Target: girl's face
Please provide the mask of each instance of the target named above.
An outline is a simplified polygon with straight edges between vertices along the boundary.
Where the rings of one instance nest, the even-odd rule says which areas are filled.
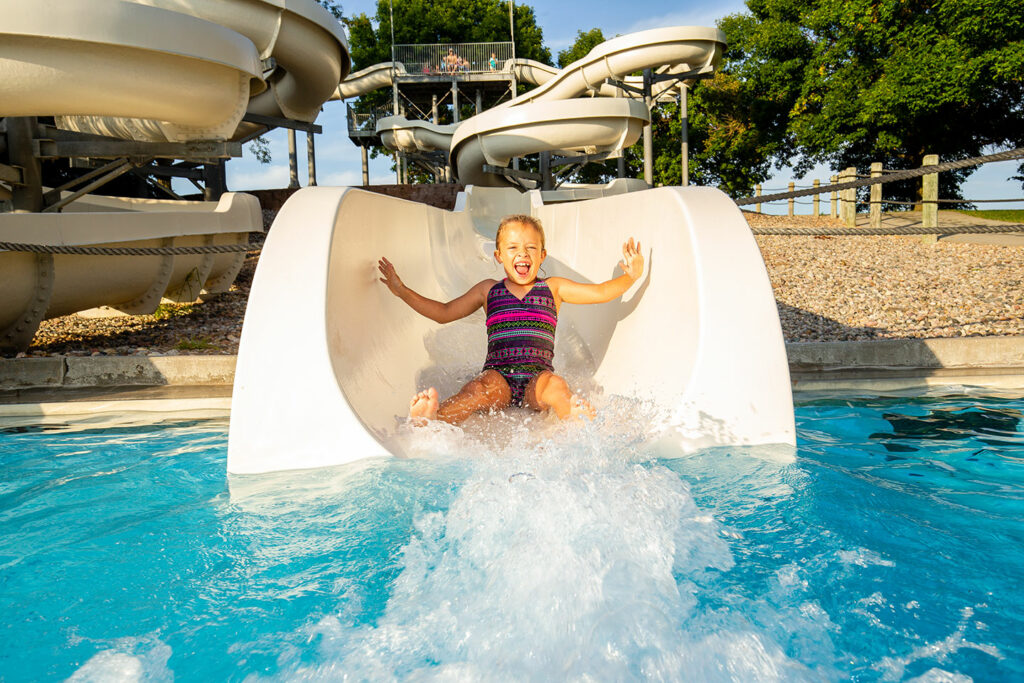
[[[541,233],[531,225],[516,222],[507,224],[502,232],[501,238],[495,251],[495,259],[502,265],[509,280],[520,285],[530,285],[537,279],[538,271],[546,256],[546,252],[542,246]]]

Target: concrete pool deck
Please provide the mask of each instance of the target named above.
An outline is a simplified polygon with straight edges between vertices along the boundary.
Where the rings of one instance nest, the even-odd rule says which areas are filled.
[[[131,402],[131,411],[209,409],[229,410],[236,356],[230,355],[161,356],[153,355],[0,359],[0,416],[57,415],[112,411]],[[917,390],[950,385],[1024,392],[1024,336],[912,339],[836,342],[807,342],[786,344],[794,392],[826,391],[865,393]]]

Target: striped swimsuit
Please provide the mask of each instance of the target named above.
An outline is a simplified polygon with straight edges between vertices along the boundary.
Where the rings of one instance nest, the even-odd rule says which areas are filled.
[[[531,380],[545,370],[554,371],[552,365],[557,314],[554,298],[546,282],[539,280],[521,301],[509,291],[503,279],[489,290],[486,302],[488,347],[484,370],[493,369],[500,373],[506,380],[511,390],[513,404],[522,406],[526,387]]]

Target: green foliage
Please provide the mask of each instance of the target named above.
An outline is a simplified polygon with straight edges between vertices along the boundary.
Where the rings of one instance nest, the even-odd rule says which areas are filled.
[[[1024,210],[1007,210],[960,210],[959,213],[974,217],[1008,222],[1013,223],[1024,223]]]
[[[497,42],[510,40],[508,3],[501,0],[393,0],[394,24],[394,40],[396,44],[425,44],[471,42]],[[376,13],[373,19],[378,23],[375,31],[370,16],[360,14],[345,20],[349,35],[350,52],[353,60],[353,71],[391,60],[391,7],[388,0],[378,0]],[[551,64],[551,53],[543,44],[542,30],[537,26],[533,7],[517,4],[514,8],[515,55]]]
[[[768,177],[772,163],[785,166],[795,154],[797,174],[823,161],[835,169],[881,161],[886,168],[919,167],[925,154],[936,153],[945,161],[980,155],[986,147],[1018,146],[1024,142],[1024,15],[1018,5],[987,0],[748,0],[749,13],[725,18],[720,25],[730,41],[721,75],[696,91],[692,108],[695,145],[700,171],[735,193],[748,192],[753,184]],[[959,186],[972,169],[940,174],[940,195],[957,198]],[[914,196],[916,184],[886,185],[886,195]]]
[[[581,30],[577,31],[577,36],[575,42],[571,47],[559,52],[557,56],[559,68],[563,68],[576,61],[582,58],[595,47],[605,41],[602,31],[598,28],[594,28],[589,31],[585,32]]]
[[[174,348],[178,350],[193,350],[218,349],[219,347],[213,343],[208,337],[201,336],[195,337],[186,337],[181,339],[176,343]]]
[[[343,19],[343,10],[341,5],[331,0],[316,0],[317,3],[329,11],[334,17],[340,21]]]
[[[258,162],[262,164],[269,164],[272,160],[268,139],[261,135],[252,140],[248,148]]]
[[[193,304],[178,304],[160,303],[152,315],[155,319],[159,320],[172,319],[170,318],[185,316],[191,314],[193,310]]]
[[[505,0],[393,0],[394,24],[394,40],[396,44],[426,44],[472,42],[501,42],[510,40],[509,5]],[[363,13],[345,19],[354,71],[391,60],[391,7],[388,0],[379,0],[373,18]],[[551,65],[551,53],[543,44],[543,35],[531,6],[518,4],[514,6],[515,51],[517,55]],[[392,95],[390,89],[378,89],[359,97],[351,106],[359,112],[367,112],[390,105]],[[371,159],[392,154],[381,147],[370,147]],[[462,120],[472,115],[472,102],[463,102]],[[413,181],[428,181],[428,175],[414,169]],[[449,114],[442,109],[441,123],[447,123]]]

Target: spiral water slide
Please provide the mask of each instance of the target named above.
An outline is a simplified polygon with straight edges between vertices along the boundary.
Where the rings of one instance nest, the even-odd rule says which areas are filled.
[[[404,421],[410,395],[430,385],[449,395],[480,370],[486,347],[482,312],[443,327],[418,315],[378,282],[377,258],[383,255],[395,263],[405,282],[429,298],[451,300],[482,279],[501,277],[493,258],[495,230],[502,215],[531,214],[543,220],[547,236],[546,274],[599,283],[615,275],[619,246],[629,235],[641,240],[647,260],[647,273],[619,301],[595,306],[562,306],[559,317],[554,367],[610,417],[643,420],[657,436],[659,453],[677,457],[711,445],[794,443],[794,424],[787,358],[774,297],[760,253],[742,214],[725,194],[710,188],[662,188],[631,191],[626,180],[591,189],[583,202],[574,191],[530,192],[498,186],[503,179],[472,164],[498,163],[533,150],[613,148],[628,143],[649,115],[625,99],[577,98],[610,77],[661,64],[696,68],[712,62],[723,41],[715,29],[650,31],[611,41],[515,103],[480,114],[457,128],[452,146],[461,178],[472,181],[451,212],[353,188],[305,188],[284,205],[268,235],[251,291],[235,374],[227,466],[230,473],[247,474],[338,465],[376,456],[415,455],[417,438],[410,439]],[[628,417],[614,411],[618,396],[632,401]]]
[[[351,67],[345,37],[337,21],[312,0],[46,0],[5,0],[0,3],[0,117],[54,117],[57,129],[145,142],[182,142],[243,139],[262,128],[242,121],[246,112],[311,122]],[[17,351],[27,347],[42,319],[105,305],[126,313],[151,313],[162,300],[186,301],[228,289],[242,264],[245,252],[186,255],[134,255],[112,256],[11,252],[0,253],[0,348]],[[262,216],[256,198],[230,192],[215,203],[101,198],[87,195],[52,213],[0,213],[0,241],[49,247],[148,247],[229,245],[247,242],[249,232],[262,231]],[[11,197],[11,189],[0,182],[0,201]]]
[[[526,59],[507,60],[504,68],[515,73],[517,80],[538,84],[536,89],[454,126],[439,126],[398,116],[381,119],[376,127],[386,146],[406,152],[449,150],[458,179],[465,184],[502,187],[513,185],[505,176],[483,170],[484,165],[507,167],[513,157],[548,151],[561,151],[593,154],[619,150],[634,143],[651,117],[644,102],[623,98],[623,91],[606,81],[612,79],[637,88],[642,86],[642,78],[631,74],[650,68],[658,75],[681,74],[714,68],[725,46],[724,35],[716,28],[685,26],[654,29],[621,36],[596,46],[584,57],[560,70]],[[651,89],[654,100],[676,87],[672,81],[661,81]]]

